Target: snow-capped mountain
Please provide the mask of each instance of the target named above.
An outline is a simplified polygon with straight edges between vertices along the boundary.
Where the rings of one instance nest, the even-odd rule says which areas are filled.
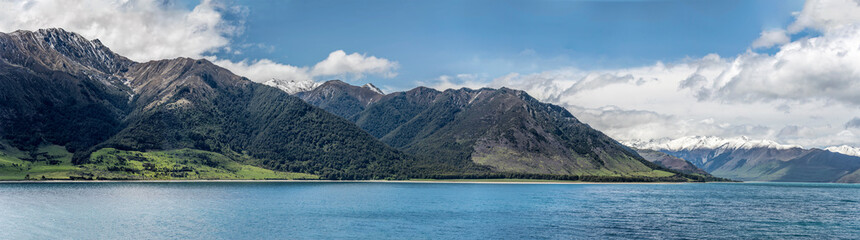
[[[363,84],[362,88],[366,88],[371,90],[379,94],[384,95],[383,91],[382,91],[378,88],[372,84],[370,83],[368,83],[364,85]]]
[[[296,93],[309,91],[321,85],[322,83],[311,80],[287,80],[271,78],[273,79],[263,82],[263,84],[281,89],[289,94],[296,94]]]
[[[747,181],[788,181],[811,182],[852,182],[851,173],[860,170],[860,149],[844,146],[827,148],[827,151],[815,148],[811,149],[805,149],[798,145],[788,145],[769,140],[754,140],[747,137],[725,138],[709,136],[692,136],[675,139],[660,139],[645,141],[629,141],[623,142],[628,146],[640,149],[648,149],[663,152],[689,161],[698,167],[710,173],[714,176]]]
[[[645,141],[640,140],[624,141],[622,142],[629,146],[641,149],[679,151],[683,150],[706,149],[719,149],[730,150],[745,149],[762,148],[781,149],[802,148],[802,146],[796,145],[788,145],[782,144],[769,140],[754,140],[744,136],[732,138],[722,138],[714,136],[688,136],[676,139],[657,139]]]
[[[825,150],[837,153],[854,156],[860,156],[860,147],[854,147],[846,145],[843,145],[839,146],[833,146],[825,148]]]
[[[290,94],[296,94],[302,92],[307,92],[315,89],[323,84],[323,82],[318,82],[311,80],[287,80],[273,78],[269,80],[262,83],[282,90]],[[371,83],[367,83],[361,87],[372,91],[381,95],[384,95],[383,91],[378,88]]]

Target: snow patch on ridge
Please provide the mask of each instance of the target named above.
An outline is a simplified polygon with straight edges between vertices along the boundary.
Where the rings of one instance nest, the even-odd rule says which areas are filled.
[[[860,147],[854,147],[846,145],[843,145],[839,146],[833,146],[823,149],[832,152],[839,153],[852,156],[856,156],[860,157]]]
[[[379,94],[384,95],[383,91],[382,91],[378,88],[372,84],[370,83],[368,83],[364,85],[363,84],[362,88],[366,88],[375,92]]]
[[[310,80],[287,80],[271,78],[270,80],[263,82],[263,84],[277,88],[290,94],[295,94],[300,92],[304,92],[312,90],[323,84],[321,83]]]
[[[712,136],[689,136],[676,139],[657,139],[645,141],[641,140],[622,141],[623,144],[636,148],[643,149],[676,151],[702,149],[715,149],[732,150],[743,149],[764,148],[777,149],[782,150],[796,148],[803,148],[799,145],[788,145],[780,144],[774,141],[768,140],[752,140],[745,136],[730,138],[723,138]]]

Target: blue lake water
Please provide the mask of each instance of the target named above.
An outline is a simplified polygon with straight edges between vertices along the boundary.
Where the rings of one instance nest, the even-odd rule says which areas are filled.
[[[0,239],[328,239],[332,238],[393,239],[472,239],[671,238],[747,239],[758,238],[813,238],[817,239],[860,238],[860,185],[840,184],[770,183],[650,184],[499,184],[260,182],[148,182],[105,182],[99,183],[0,183]]]

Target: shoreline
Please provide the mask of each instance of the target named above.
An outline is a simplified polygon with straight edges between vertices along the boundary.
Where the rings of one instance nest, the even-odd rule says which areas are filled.
[[[527,180],[529,179],[519,181],[512,179],[498,179],[499,181],[492,181],[495,179],[476,179],[472,182],[471,179],[462,180],[460,179],[454,180],[250,180],[228,179],[222,179],[220,180],[1,180],[0,184],[7,183],[204,183],[208,182],[213,183],[219,182],[226,183],[430,183],[453,184],[675,184],[698,183],[712,183],[710,182],[589,182],[577,181]]]

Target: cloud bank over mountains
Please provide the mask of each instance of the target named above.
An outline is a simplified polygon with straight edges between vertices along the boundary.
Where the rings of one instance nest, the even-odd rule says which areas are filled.
[[[328,55],[328,57],[319,62],[312,67],[299,67],[286,64],[277,63],[268,59],[252,60],[254,61],[245,60],[238,62],[210,57],[205,57],[214,63],[257,82],[263,82],[270,79],[277,79],[291,81],[313,81],[322,77],[330,78],[353,79],[359,79],[364,77],[368,74],[389,78],[396,77],[399,64],[395,61],[357,53],[347,54],[342,50],[336,50]]]
[[[440,77],[434,84],[436,88],[502,86],[522,89],[539,99],[566,106],[575,116],[612,136],[621,140],[673,138],[695,135],[730,137],[742,135],[813,147],[860,143],[860,129],[846,127],[855,125],[852,120],[860,113],[860,52],[860,4],[853,0],[813,1],[806,2],[803,11],[796,13],[796,20],[784,29],[772,29],[763,31],[744,53],[732,58],[713,54],[697,59],[685,59],[674,63],[659,62],[654,65],[622,69],[582,70],[572,67],[527,74],[513,73],[491,79],[461,78],[457,76],[475,76],[471,74]],[[754,50],[774,48],[775,54],[761,53]]]

